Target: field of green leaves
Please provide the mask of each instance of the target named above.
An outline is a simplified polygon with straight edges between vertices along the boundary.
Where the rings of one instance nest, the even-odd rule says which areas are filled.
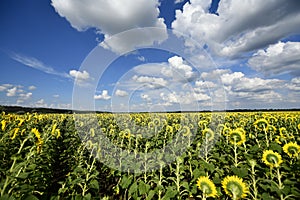
[[[265,199],[300,199],[300,124],[300,112],[268,112],[190,113],[144,113],[122,114],[26,114],[7,114],[3,112],[0,117],[0,199],[126,199]]]

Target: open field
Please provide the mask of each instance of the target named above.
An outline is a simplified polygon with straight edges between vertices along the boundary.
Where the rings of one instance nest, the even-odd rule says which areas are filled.
[[[0,199],[265,199],[300,199],[300,145],[300,112],[279,112],[191,113],[98,114],[81,114],[77,115],[67,114],[7,114],[3,112],[0,117]]]

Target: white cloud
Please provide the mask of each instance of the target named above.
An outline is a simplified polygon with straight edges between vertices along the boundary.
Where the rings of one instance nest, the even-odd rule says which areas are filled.
[[[293,75],[300,75],[300,42],[288,42],[284,43],[279,41],[277,44],[271,45],[265,50],[259,50],[249,59],[248,63],[253,69],[266,75],[275,75],[285,73],[289,73]]]
[[[206,89],[206,88],[210,89],[211,88],[215,88],[217,85],[214,83],[210,81],[196,81],[195,84],[195,86]]]
[[[99,95],[95,95],[94,98],[94,99],[99,100],[108,100],[112,97],[108,95],[108,91],[107,90],[103,90],[102,92],[103,93]]]
[[[9,88],[13,86],[14,85],[8,84],[4,84],[0,85],[0,92],[5,91]]]
[[[13,87],[13,88],[7,90],[7,94],[5,94],[9,97],[13,97],[16,96],[17,92],[17,87]]]
[[[117,89],[115,93],[116,96],[123,97],[128,96],[128,93],[126,91]]]
[[[44,99],[41,99],[39,100],[34,103],[34,107],[48,107],[47,102],[46,104]]]
[[[290,82],[291,83],[286,84],[286,86],[289,90],[296,91],[300,91],[300,77],[295,77],[297,78],[293,78]]]
[[[140,44],[149,45],[156,41],[160,41],[166,38],[166,26],[163,22],[163,18],[158,18],[159,14],[159,10],[158,8],[159,2],[156,0],[125,0],[121,1],[117,0],[90,0],[83,2],[80,0],[52,0],[52,5],[59,14],[61,16],[66,18],[74,28],[80,31],[84,31],[87,29],[92,27],[97,29],[99,33],[105,34],[105,43],[102,45],[120,53],[128,50],[132,50],[132,47],[140,46]],[[135,28],[142,28],[145,27],[157,27],[162,29],[155,31],[145,31],[141,29],[134,34],[127,34],[119,35],[119,37],[112,40],[111,41],[110,36]]]
[[[36,88],[36,86],[32,86],[34,85],[30,86],[27,88],[30,90],[35,90]]]
[[[58,94],[54,94],[53,97],[55,98],[59,98],[59,95]]]
[[[170,67],[170,71],[168,73],[168,69],[163,69],[162,73],[164,73],[164,75],[168,75],[172,74],[174,78],[178,80],[182,79],[186,82],[189,82],[190,79],[195,77],[195,74],[192,67],[184,63],[184,61],[182,57],[176,56],[174,56],[170,58],[169,57],[168,62]]]
[[[12,57],[11,58],[27,66],[41,71],[45,73],[60,76],[65,78],[69,78],[69,75],[65,73],[58,72],[52,68],[53,67],[48,66],[39,60],[35,58],[22,55],[18,54],[14,54],[10,56]]]
[[[209,72],[205,72],[201,73],[200,78],[204,80],[216,81],[216,80],[220,79],[223,74],[226,74],[230,72],[230,70],[228,69],[217,69]]]
[[[176,4],[184,2],[184,0],[175,0],[174,4],[175,3]]]
[[[165,94],[164,92],[160,93],[161,100],[162,99],[167,105],[178,104],[184,104],[182,105],[194,104],[199,101],[205,101],[210,100],[210,97],[206,94],[202,93],[190,92],[182,92],[178,94],[176,91],[173,91],[173,92]]]
[[[243,76],[244,78],[244,74],[241,72],[236,72],[229,74],[230,73],[222,74],[221,76],[221,80],[223,84],[228,85],[229,85],[235,82],[235,81],[239,81]]]
[[[146,60],[144,56],[139,56],[136,58],[142,62],[145,62]]]
[[[144,100],[151,101],[151,99],[148,94],[141,94],[140,97]]]
[[[78,85],[84,86],[83,85],[87,84],[88,80],[89,82],[90,76],[88,72],[84,70],[83,72],[75,70],[70,70],[69,73],[69,75],[75,79],[75,83]]]
[[[24,100],[28,100],[32,95],[32,94],[30,91],[29,93],[21,94],[19,94],[20,99]]]
[[[267,0],[263,1],[257,0],[248,1],[240,0],[221,0],[219,4],[218,15],[209,13],[210,1],[200,0],[190,0],[191,4],[186,3],[183,8],[183,12],[176,10],[176,20],[171,24],[175,31],[182,32],[190,36],[202,45],[207,44],[210,50],[212,50],[215,54],[225,56],[236,56],[243,53],[253,51],[275,43],[279,40],[292,34],[300,33],[300,5],[298,0]],[[188,44],[193,46],[196,44]]]
[[[164,79],[160,77],[159,78],[155,77],[145,76],[140,76],[134,75],[132,78],[132,80],[143,85],[144,86],[149,87],[147,88],[154,89],[161,88],[166,86],[168,82]]]

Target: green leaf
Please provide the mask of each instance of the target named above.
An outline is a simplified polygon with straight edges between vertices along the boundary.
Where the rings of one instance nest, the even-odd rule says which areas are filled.
[[[138,188],[140,196],[141,195],[142,195],[148,192],[150,188],[150,185],[146,184],[145,184],[142,180],[139,184]]]
[[[0,200],[15,200],[15,198],[10,196],[7,194],[3,195],[1,198],[0,196]]]
[[[189,190],[189,183],[185,181],[185,182],[182,183],[182,185],[185,189]]]
[[[242,178],[246,177],[248,175],[248,171],[246,167],[242,168],[239,168],[234,166],[232,167],[231,168],[231,169],[235,175],[236,175]]]
[[[146,200],[151,200],[156,193],[155,190],[151,190],[148,194]]]
[[[137,182],[135,182],[130,186],[129,190],[129,194],[133,194],[133,193],[137,192],[138,187]]]
[[[274,198],[272,198],[268,193],[264,193],[263,192],[262,197],[261,199],[266,200],[274,200]]]
[[[89,187],[95,189],[99,190],[99,185],[98,181],[94,179],[95,180],[93,180],[89,183]]]
[[[24,179],[26,179],[30,173],[23,172],[22,174],[21,172],[17,178]]]
[[[30,195],[26,196],[27,197],[23,200],[39,200],[36,196],[32,195]]]
[[[91,200],[91,194],[89,193],[87,194],[82,198],[85,200]]]
[[[121,182],[120,181],[120,186],[124,189],[128,188],[132,181],[133,176],[132,178],[132,176],[127,177],[129,176],[123,176]]]
[[[275,142],[272,142],[269,147],[271,151],[272,150],[279,152],[277,153],[282,153],[282,149],[280,145]]]
[[[164,200],[168,200],[175,197],[178,193],[175,189],[174,187],[170,186],[167,188],[167,190],[165,194],[162,199]]]

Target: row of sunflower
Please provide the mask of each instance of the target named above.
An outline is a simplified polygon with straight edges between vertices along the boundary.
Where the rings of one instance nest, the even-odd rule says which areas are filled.
[[[242,113],[142,113],[120,114],[76,114],[72,115],[50,114],[30,114],[18,115],[1,113],[0,118],[0,155],[2,159],[0,165],[0,192],[2,198],[11,198],[24,199],[28,198],[55,199],[229,199],[300,199],[300,161],[299,157],[300,149],[300,118],[298,112],[244,112]]]

